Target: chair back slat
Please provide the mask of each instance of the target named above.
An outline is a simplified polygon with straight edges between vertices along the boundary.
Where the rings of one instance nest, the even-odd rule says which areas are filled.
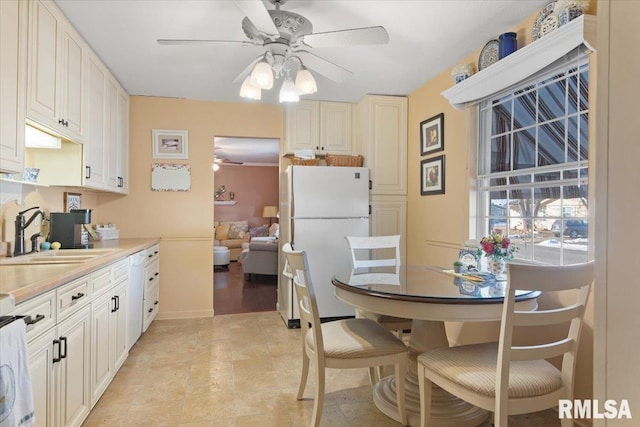
[[[544,310],[533,312],[526,312],[516,311],[514,314],[514,326],[541,326],[557,324],[569,321],[583,314],[584,307],[580,305],[573,305],[551,310]]]
[[[515,346],[511,348],[510,361],[516,361],[534,360],[547,359],[562,355],[573,350],[575,346],[575,341],[568,338],[563,339],[552,343],[547,343],[539,345],[521,346]]]
[[[350,249],[353,268],[387,266],[395,266],[400,264],[400,235],[391,235],[387,236],[345,236]],[[392,257],[387,256],[390,252],[394,253]],[[362,258],[363,254],[366,258]]]
[[[536,290],[544,292],[577,289],[586,285],[590,285],[593,280],[594,272],[594,263],[592,261],[588,263],[560,266],[509,263],[508,268],[516,270],[516,278],[515,283],[516,289],[523,290]]]

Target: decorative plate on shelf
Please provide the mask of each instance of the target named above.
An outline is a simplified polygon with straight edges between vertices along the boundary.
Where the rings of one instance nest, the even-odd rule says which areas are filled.
[[[558,17],[555,15],[553,13],[555,7],[556,1],[552,1],[542,8],[537,15],[532,28],[532,42],[556,29],[558,26]]]
[[[499,41],[494,39],[486,43],[481,52],[478,61],[478,69],[479,71],[495,63],[499,60]]]

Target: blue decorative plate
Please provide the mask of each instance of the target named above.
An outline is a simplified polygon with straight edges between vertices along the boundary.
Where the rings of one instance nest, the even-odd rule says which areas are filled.
[[[554,8],[557,1],[554,0],[542,8],[539,12],[534,22],[532,29],[532,41],[534,41],[546,34],[554,30],[558,25],[558,20],[553,14]]]
[[[494,39],[486,43],[481,52],[479,57],[478,64],[478,69],[479,71],[495,63],[499,60],[499,41]]]

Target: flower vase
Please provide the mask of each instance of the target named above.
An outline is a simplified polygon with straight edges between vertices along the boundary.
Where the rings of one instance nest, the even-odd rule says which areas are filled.
[[[506,261],[503,259],[497,259],[490,257],[487,264],[489,272],[494,274],[498,280],[502,280],[506,279]]]

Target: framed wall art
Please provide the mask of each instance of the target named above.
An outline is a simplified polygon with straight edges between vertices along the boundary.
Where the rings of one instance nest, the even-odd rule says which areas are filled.
[[[420,127],[421,154],[422,156],[444,150],[444,112],[421,122]]]
[[[71,209],[81,209],[81,194],[77,193],[67,192],[63,192],[63,208],[64,212],[70,212]]]
[[[154,130],[152,132],[153,159],[188,159],[188,130]]]
[[[421,161],[421,195],[445,194],[445,158],[444,154],[439,156],[427,159]]]

